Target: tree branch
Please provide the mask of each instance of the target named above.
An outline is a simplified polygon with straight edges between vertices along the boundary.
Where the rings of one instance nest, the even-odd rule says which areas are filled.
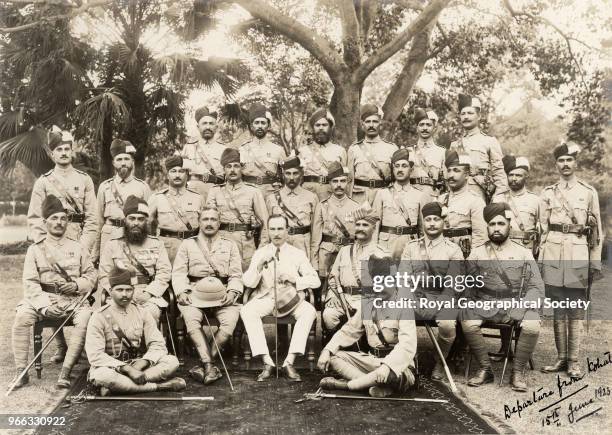
[[[320,36],[314,31],[293,18],[282,13],[277,9],[265,1],[259,0],[237,0],[235,2],[245,9],[254,17],[260,20],[279,33],[288,38],[298,43],[318,60],[329,75],[332,81],[336,81],[340,78],[344,63],[331,43]]]
[[[374,0],[361,0],[359,5],[360,11],[358,17],[359,21],[361,25],[361,29],[362,45],[367,40],[371,25],[375,21],[380,5],[378,1]]]
[[[451,0],[432,0],[412,23],[394,39],[379,49],[364,62],[362,64],[355,73],[356,82],[360,83],[364,81],[372,71],[387,60],[404,46],[411,39],[417,34],[423,31],[426,26],[437,18],[440,13],[448,4]]]
[[[43,17],[39,20],[34,22],[18,26],[6,28],[0,28],[0,33],[13,33],[33,28],[45,23],[52,23],[61,20],[70,19],[93,8],[110,4],[113,0],[94,0],[90,2],[84,3],[78,7],[67,4],[65,2],[61,4],[66,6],[70,6],[74,8],[72,11],[66,14],[62,14],[48,17]],[[60,4],[58,1],[52,0],[47,0],[43,1],[39,0],[35,0],[27,2],[40,4],[45,3],[51,5],[56,5]],[[10,0],[19,4],[20,1]]]
[[[407,9],[418,11],[423,11],[424,7],[423,3],[418,0],[394,0],[394,3],[399,4],[397,5],[402,6]]]
[[[362,49],[361,42],[361,33],[356,13],[355,6],[352,0],[338,0],[337,4],[339,8],[342,27],[343,58],[346,65],[353,69],[357,67],[361,62]]]

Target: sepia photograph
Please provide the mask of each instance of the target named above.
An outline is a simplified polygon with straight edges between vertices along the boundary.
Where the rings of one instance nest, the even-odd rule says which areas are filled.
[[[606,433],[612,425],[612,96],[612,0],[0,0],[0,347],[0,433],[33,434],[418,434]]]

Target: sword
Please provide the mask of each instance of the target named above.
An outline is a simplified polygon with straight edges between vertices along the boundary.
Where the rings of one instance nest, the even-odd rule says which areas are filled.
[[[448,399],[438,399],[416,398],[388,397],[381,398],[368,396],[352,395],[345,395],[317,392],[313,393],[306,393],[303,398],[296,400],[295,403],[300,403],[309,400],[320,400],[324,398],[362,400],[385,401],[414,402],[437,403],[448,403]]]
[[[145,396],[141,397],[137,396],[105,396],[85,395],[83,396],[68,396],[67,400],[73,403],[81,403],[85,401],[214,401],[214,396],[185,396],[181,397]]]

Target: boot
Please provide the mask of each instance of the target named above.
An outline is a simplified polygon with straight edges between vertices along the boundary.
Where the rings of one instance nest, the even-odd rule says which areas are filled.
[[[465,338],[473,354],[476,358],[480,366],[480,368],[476,375],[468,380],[468,386],[480,386],[486,383],[490,383],[494,382],[494,376],[491,367],[491,365],[483,335],[479,326],[466,326],[462,324]]]
[[[560,360],[562,359],[558,359],[554,364],[550,365],[544,366],[541,368],[541,372],[546,373],[550,373],[561,372],[566,371],[568,367],[568,363],[566,359]]]
[[[71,370],[65,367],[62,367],[56,384],[56,388],[61,389],[66,389],[70,388],[71,384],[70,376]]]
[[[583,375],[581,371],[580,365],[578,361],[568,361],[567,374],[570,378],[575,379],[579,379],[583,377]]]
[[[487,367],[483,368],[480,368],[478,372],[473,377],[468,380],[468,386],[478,387],[485,384],[494,382],[494,375],[492,371],[491,367]]]
[[[433,370],[431,374],[431,379],[439,381],[445,379],[446,375],[446,374],[444,370],[443,365],[440,361],[436,361],[436,363]]]
[[[27,373],[26,372],[15,386],[14,389],[17,389],[22,387],[28,384],[29,382],[29,374]],[[25,368],[26,367],[22,368],[17,368],[15,377],[12,382],[22,373]]]
[[[343,379],[337,379],[333,377],[326,377],[322,379],[319,384],[319,387],[326,390],[348,390],[348,381]]]
[[[215,360],[219,354],[218,349],[223,351],[224,345],[229,341],[232,336],[228,334],[221,330],[218,330],[214,337],[217,344],[216,347],[213,341],[210,346],[211,350],[211,360]]]
[[[210,384],[214,382],[222,377],[222,375],[219,369],[211,363],[206,363],[204,366],[204,374],[205,376],[203,382],[206,385]]]
[[[521,371],[517,371],[513,370],[511,376],[511,386],[512,390],[519,392],[526,392],[527,390],[527,384],[524,379],[524,373]]]
[[[554,309],[554,318],[553,327],[555,342],[556,347],[558,356],[558,360],[566,360],[568,355],[568,322],[566,316],[566,309]]]
[[[256,382],[262,382],[266,380],[271,377],[274,366],[269,365],[265,363],[262,371],[258,376],[256,380],[258,381]]]
[[[199,357],[203,365],[212,362],[211,353],[203,331],[200,329],[194,329],[188,333],[189,336],[195,347]]]
[[[376,386],[369,387],[368,392],[371,397],[379,398],[383,398],[391,396],[394,392],[392,388],[388,386],[384,385],[376,385]]]
[[[494,362],[499,362],[504,361],[506,353],[508,352],[508,348],[510,347],[509,360],[513,360],[513,353],[511,347],[511,342],[510,331],[507,329],[500,329],[501,341],[501,346],[496,355],[490,356],[490,360]]]
[[[511,378],[511,388],[516,391],[521,392],[527,391],[527,385],[524,378],[524,374],[525,368],[536,346],[539,335],[539,327],[535,328],[532,324],[527,326],[524,326],[516,346],[516,351]]]
[[[157,391],[172,391],[177,392],[182,391],[186,388],[186,384],[185,380],[179,377],[176,377],[171,379],[157,384]]]
[[[292,364],[285,364],[282,369],[285,375],[288,379],[289,380],[295,382],[301,382],[302,380],[299,374],[293,366]]]
[[[55,354],[51,357],[51,361],[57,364],[61,364],[64,360],[68,347],[63,330],[56,335],[55,340],[57,347]],[[54,333],[57,328],[53,328]]]

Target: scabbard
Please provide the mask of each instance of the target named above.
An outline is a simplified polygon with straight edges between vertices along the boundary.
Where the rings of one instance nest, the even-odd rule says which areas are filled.
[[[213,401],[215,397],[211,396],[191,396],[175,397],[153,396],[100,396],[88,395],[83,398],[87,401]],[[68,398],[72,400],[72,397]]]

